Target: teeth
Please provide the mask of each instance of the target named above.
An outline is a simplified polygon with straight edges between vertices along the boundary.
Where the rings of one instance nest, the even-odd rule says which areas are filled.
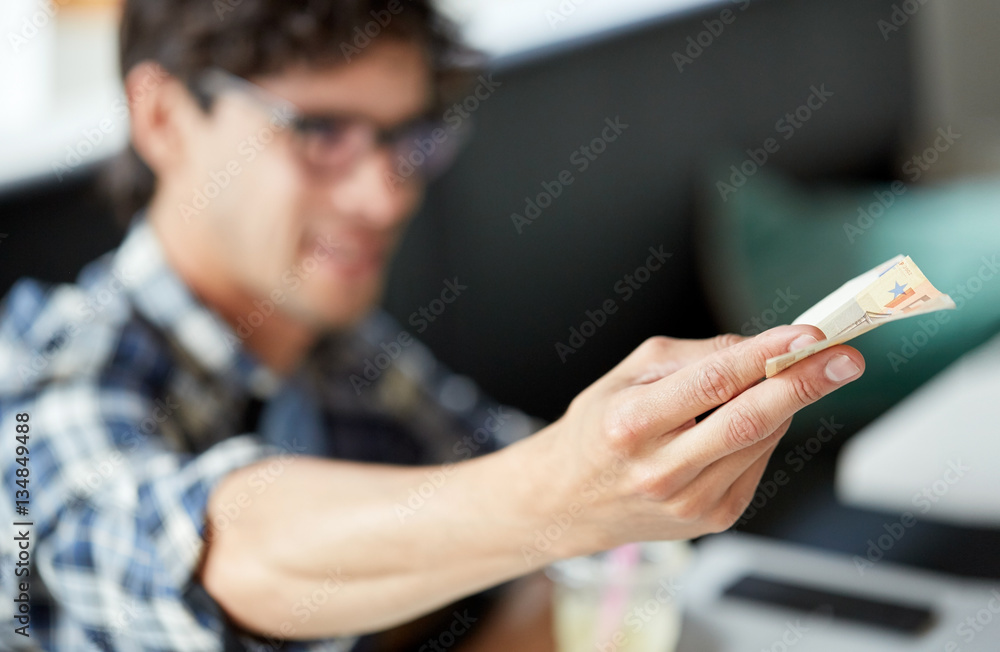
[[[338,258],[348,260],[352,260],[356,259],[360,257],[360,253],[357,249],[346,250],[344,249],[334,250],[334,256]]]
[[[318,247],[326,249],[332,257],[338,260],[346,262],[355,262],[366,258],[375,256],[375,252],[363,246],[359,243],[355,242],[339,240],[331,236],[322,235],[311,238],[313,252]]]
[[[360,247],[356,246],[346,245],[341,243],[337,243],[332,250],[339,255],[351,255],[349,256],[357,255],[360,251]]]
[[[312,249],[321,248],[325,249],[336,255],[343,255],[352,251],[356,251],[356,247],[347,246],[342,242],[330,237],[320,236],[312,239]]]

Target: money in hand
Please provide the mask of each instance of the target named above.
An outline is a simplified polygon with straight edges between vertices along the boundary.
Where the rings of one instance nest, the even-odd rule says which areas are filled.
[[[799,350],[768,359],[765,366],[766,377],[774,376],[793,364],[829,347],[846,342],[885,323],[944,309],[955,309],[955,304],[951,297],[937,290],[926,278],[909,257],[900,255],[848,282],[797,318],[793,323],[814,325],[824,332],[826,339]]]

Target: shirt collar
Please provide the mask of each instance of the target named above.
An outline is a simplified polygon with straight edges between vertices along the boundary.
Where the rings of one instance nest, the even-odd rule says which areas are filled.
[[[144,213],[140,212],[133,219],[126,237],[112,258],[111,271],[124,285],[137,311],[158,328],[183,352],[207,372],[229,378],[254,395],[263,398],[273,396],[283,383],[282,378],[244,348],[242,340],[223,318],[200,302],[167,261],[162,245]]]

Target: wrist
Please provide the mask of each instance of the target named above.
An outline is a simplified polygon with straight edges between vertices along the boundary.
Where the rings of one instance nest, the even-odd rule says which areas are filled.
[[[516,543],[525,562],[536,569],[557,560],[590,553],[603,548],[599,529],[591,526],[595,502],[599,494],[587,479],[588,475],[578,462],[578,457],[566,448],[562,422],[557,421],[532,436],[501,451],[507,457],[505,462],[508,481],[505,488],[522,525],[516,529],[518,534]]]

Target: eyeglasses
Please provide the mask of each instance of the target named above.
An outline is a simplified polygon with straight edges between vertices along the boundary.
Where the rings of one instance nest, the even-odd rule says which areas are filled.
[[[238,92],[253,100],[271,114],[271,126],[274,131],[290,129],[302,160],[312,169],[325,176],[346,172],[359,158],[375,149],[388,148],[391,154],[393,171],[388,181],[394,186],[416,177],[426,180],[436,178],[448,169],[467,140],[470,131],[468,123],[452,121],[445,123],[442,119],[424,116],[390,128],[382,128],[366,117],[338,114],[308,114],[291,102],[246,79],[217,68],[210,68],[197,77],[190,86],[192,92],[206,111],[210,107],[213,99],[228,91]]]

